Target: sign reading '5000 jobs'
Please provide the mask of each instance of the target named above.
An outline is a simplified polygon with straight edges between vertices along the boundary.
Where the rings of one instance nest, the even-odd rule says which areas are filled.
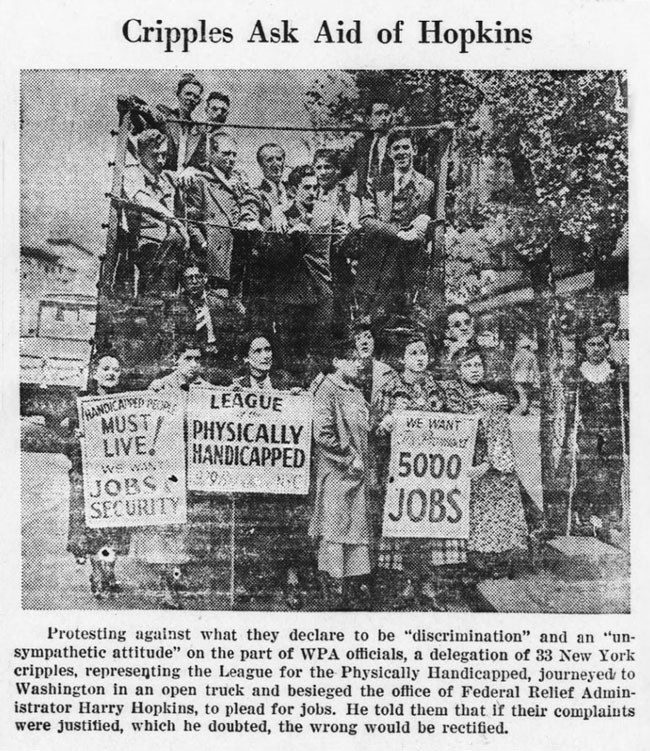
[[[102,397],[83,397],[78,400],[80,424],[83,433],[82,450],[86,524],[92,528],[159,525],[186,522],[186,490],[184,456],[183,409],[176,400],[143,391],[124,393]]]
[[[312,424],[312,400],[310,395],[271,390],[193,387],[190,391],[188,407],[188,487],[193,490],[282,494],[307,494],[309,489]]]
[[[405,412],[396,413],[394,429],[392,433],[390,466],[383,522],[383,535],[389,537],[441,538],[467,538],[469,534],[469,509],[470,481],[466,471],[472,466],[478,418],[474,416],[445,413]]]

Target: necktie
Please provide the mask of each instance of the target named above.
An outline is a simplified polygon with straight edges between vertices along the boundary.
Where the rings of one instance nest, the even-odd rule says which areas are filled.
[[[207,326],[207,310],[205,305],[202,305],[196,309],[196,328],[197,332],[203,328]]]
[[[195,309],[196,317],[196,330],[198,334],[204,330],[206,338],[208,344],[211,344],[215,342],[215,337],[209,309],[205,299],[202,304]]]
[[[371,178],[377,175],[379,171],[379,156],[378,152],[379,146],[379,136],[375,135],[372,142],[369,157],[368,177]]]
[[[180,127],[179,143],[178,152],[178,169],[182,169],[185,165],[185,161],[187,148],[188,128],[185,124],[181,124]]]

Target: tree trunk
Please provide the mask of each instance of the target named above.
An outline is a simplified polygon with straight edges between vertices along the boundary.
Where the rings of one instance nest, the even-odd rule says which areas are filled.
[[[564,432],[565,413],[563,353],[559,321],[559,306],[555,291],[550,248],[531,266],[531,276],[534,293],[534,314],[538,336],[540,373],[541,377],[541,421],[540,432],[542,481],[545,516],[548,522],[560,517],[563,495],[559,486],[557,469],[562,447]]]
[[[447,184],[452,133],[445,131],[438,136],[437,143],[438,151],[437,169],[432,177],[435,181],[435,197],[432,218],[434,222],[431,243],[431,254],[426,295],[428,312],[434,318],[444,309],[445,303],[445,231]]]

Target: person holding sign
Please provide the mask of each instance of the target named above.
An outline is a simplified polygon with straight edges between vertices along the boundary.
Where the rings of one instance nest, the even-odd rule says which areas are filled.
[[[504,395],[488,391],[483,385],[485,368],[482,354],[478,348],[466,346],[453,355],[458,380],[445,384],[448,411],[480,415],[473,466],[469,472],[472,479],[470,502],[470,532],[467,544],[470,562],[481,574],[500,578],[508,573],[515,555],[526,551],[528,534],[515,463],[508,416],[508,400]]]
[[[260,331],[253,331],[245,336],[242,341],[241,356],[245,366],[245,373],[233,380],[233,385],[258,390],[267,390],[271,389],[286,390],[301,389],[296,384],[295,380],[283,371],[273,368],[273,350],[270,334]]]
[[[260,495],[241,509],[239,523],[241,527],[258,526],[258,532],[270,528],[276,536],[268,540],[266,557],[260,562],[262,569],[257,571],[257,577],[249,576],[248,589],[255,594],[263,592],[265,582],[280,576],[286,606],[290,609],[297,609],[304,603],[299,573],[299,549],[304,546],[304,531],[301,535],[297,530],[306,528],[305,505],[297,496],[275,495]],[[273,349],[270,335],[260,331],[252,331],[242,339],[241,355],[247,372],[233,380],[233,386],[265,392],[270,390],[289,391],[294,394],[302,392],[293,379],[283,371],[273,368]],[[280,573],[268,564],[271,557],[279,562]],[[276,537],[278,526],[284,526],[286,533],[280,538]],[[246,518],[247,513],[254,516],[250,520]],[[259,581],[255,585],[254,577]]]
[[[323,575],[327,599],[332,610],[342,609],[353,597],[357,601],[365,594],[363,578],[370,574],[371,519],[366,484],[366,474],[368,466],[368,441],[369,413],[363,394],[354,384],[359,372],[359,362],[354,353],[353,345],[338,341],[333,348],[333,358],[327,374],[315,389],[314,405],[315,487],[315,507],[310,526],[310,535],[319,540],[318,567]]]
[[[84,498],[81,443],[83,436],[79,428],[76,405],[73,412],[63,420],[62,427],[70,431],[68,456],[71,462],[70,477],[70,502],[68,539],[67,550],[73,554],[77,562],[82,566],[90,557],[91,567],[90,583],[92,592],[97,599],[104,599],[110,595],[119,595],[122,591],[122,584],[116,579],[115,568],[117,555],[128,553],[129,541],[129,531],[122,527],[115,527],[99,529],[88,527],[86,523]],[[121,374],[121,365],[119,360],[113,353],[101,353],[96,355],[91,365],[91,378],[89,390],[79,396],[105,396],[117,392]]]
[[[131,553],[134,557],[150,565],[159,574],[161,583],[163,607],[170,609],[181,609],[183,604],[181,594],[188,586],[186,575],[183,566],[189,562],[191,557],[188,551],[188,538],[189,524],[169,524],[156,526],[141,527],[133,535]],[[179,342],[176,351],[176,367],[171,373],[153,381],[148,389],[152,391],[176,397],[182,404],[186,404],[190,385],[210,385],[202,378],[203,364],[203,352],[201,347],[191,339]]]
[[[444,609],[440,601],[440,587],[434,575],[434,567],[466,563],[466,540],[450,538],[428,539],[382,537],[379,543],[379,568],[398,573],[388,584],[389,596],[395,607],[405,609],[414,598],[424,607],[435,610]],[[380,451],[383,455],[382,470],[384,485],[388,482],[388,463],[389,443],[387,439],[395,425],[394,412],[401,410],[432,412],[440,412],[446,409],[446,400],[444,391],[428,370],[429,356],[425,334],[414,333],[405,341],[403,355],[404,371],[400,374],[396,373],[385,383],[373,405],[373,425],[380,444]]]

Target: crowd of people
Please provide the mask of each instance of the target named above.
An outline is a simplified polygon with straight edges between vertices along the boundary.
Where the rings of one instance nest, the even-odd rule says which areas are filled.
[[[269,565],[260,524],[261,569],[248,585],[249,594],[277,587],[289,608],[301,608],[316,569],[326,604],[334,610],[355,606],[383,609],[445,609],[481,578],[509,576],[526,555],[530,536],[543,526],[543,514],[519,481],[508,412],[529,413],[540,385],[532,334],[520,334],[513,360],[506,359],[488,326],[477,332],[471,311],[464,305],[449,305],[438,336],[426,324],[422,299],[430,256],[434,184],[414,168],[417,145],[409,132],[394,127],[390,104],[378,98],[368,103],[368,130],[349,152],[316,149],[312,163],[294,166],[285,182],[285,150],[279,142],[264,141],[256,151],[263,179],[256,189],[238,168],[237,139],[227,124],[230,102],[225,94],[213,91],[206,98],[206,123],[191,120],[204,94],[202,83],[190,74],[178,81],[178,108],[153,108],[132,96],[128,101],[132,149],[123,170],[121,204],[134,249],[138,297],[165,300],[178,329],[174,370],[158,375],[148,388],[186,396],[191,384],[206,383],[249,389],[301,390],[312,395],[314,406],[312,481],[307,497],[260,497],[255,504],[257,517],[283,529],[271,542],[277,565]],[[392,430],[399,410],[476,414],[479,422],[471,479],[469,539],[396,539],[381,534]],[[98,598],[121,593],[115,574],[115,557],[128,554],[149,566],[159,576],[161,605],[178,608],[201,587],[214,589],[225,560],[216,524],[225,500],[188,492],[188,523],[134,530],[89,530],[84,521],[81,455],[75,416],[70,414],[71,500],[69,549],[80,563],[91,561],[91,589]],[[622,518],[621,487],[626,441],[627,391],[619,367],[609,362],[607,333],[597,328],[584,337],[584,358],[567,384],[566,452],[571,468],[567,485],[574,534],[614,529]],[[110,394],[119,389],[122,363],[113,351],[95,356],[89,394]]]
[[[247,525],[245,505],[240,508],[239,526],[259,529],[246,544],[258,547],[262,559],[246,586],[251,597],[263,597],[273,590],[281,591],[286,607],[300,608],[319,570],[322,596],[333,610],[354,604],[382,609],[448,609],[482,578],[510,576],[526,562],[531,534],[539,532],[543,517],[519,480],[509,421],[513,389],[490,378],[488,351],[466,338],[446,362],[433,360],[426,332],[406,332],[398,349],[397,369],[378,358],[371,324],[360,321],[351,339],[335,339],[329,364],[307,385],[275,366],[272,334],[248,331],[240,338],[241,369],[229,379],[232,388],[308,392],[314,403],[312,482],[308,496],[257,496],[253,504],[256,523]],[[230,496],[188,492],[188,523],[137,529],[90,529],[85,524],[81,456],[74,415],[65,424],[71,435],[71,500],[69,548],[79,562],[91,561],[91,589],[99,599],[122,591],[115,575],[116,556],[129,555],[148,565],[160,580],[159,599],[164,607],[182,607],[185,598],[196,594],[198,580],[204,594],[215,588],[227,567],[229,542],[222,529],[231,500]],[[471,477],[469,539],[402,539],[382,536],[382,527],[390,454],[390,436],[399,410],[476,414],[479,420]],[[585,360],[567,382],[567,454],[572,457],[572,534],[590,534],[619,528],[623,512],[621,489],[626,437],[626,389],[618,367],[607,359],[607,340],[600,330],[588,332],[584,341]],[[154,380],[148,387],[186,401],[190,385],[206,385],[204,349],[193,340],[178,345],[174,370]],[[105,395],[119,391],[122,364],[114,353],[104,353],[95,358],[90,394]],[[269,527],[282,532],[270,541],[264,539]],[[460,314],[454,307],[448,319]]]
[[[369,316],[381,329],[418,322],[425,307],[423,293],[430,255],[435,184],[416,169],[417,144],[410,132],[393,126],[393,109],[378,97],[368,103],[367,132],[348,150],[317,148],[310,163],[297,164],[286,175],[284,146],[278,141],[263,140],[255,151],[262,179],[255,188],[239,165],[237,131],[228,127],[230,97],[218,91],[207,94],[204,122],[192,119],[204,93],[202,83],[191,74],[180,79],[177,90],[178,106],[153,108],[133,96],[125,101],[130,120],[130,148],[123,170],[120,206],[125,206],[125,224],[132,242],[138,296],[164,299],[176,296],[188,270],[199,270],[215,302],[204,311],[206,325],[200,327],[203,336],[220,327],[226,312],[250,329],[266,327],[275,331],[279,356],[289,370],[325,354],[333,339],[349,336],[353,320]]]

